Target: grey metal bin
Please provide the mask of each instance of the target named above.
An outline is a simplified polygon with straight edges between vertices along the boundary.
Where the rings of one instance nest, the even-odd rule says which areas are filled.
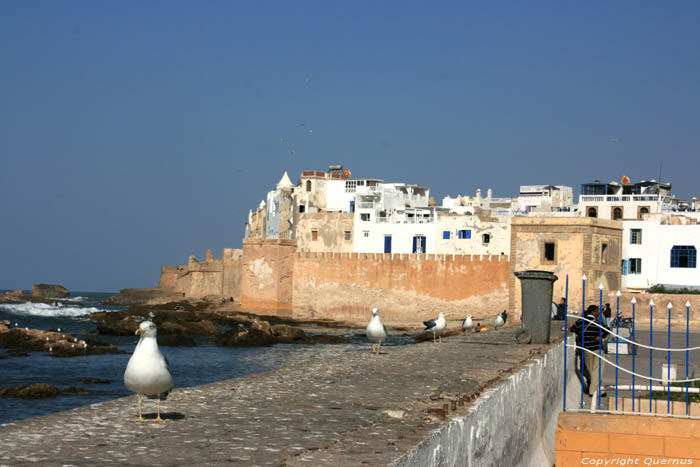
[[[549,271],[529,270],[525,271],[520,271],[513,273],[521,280],[522,300],[522,318],[523,328],[529,332],[532,338],[531,342],[537,344],[545,344],[550,342],[550,328],[553,288],[553,282],[559,278]]]

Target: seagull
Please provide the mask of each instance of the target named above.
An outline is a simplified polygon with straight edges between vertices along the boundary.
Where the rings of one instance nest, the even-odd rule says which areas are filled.
[[[448,315],[444,312],[440,312],[437,319],[433,319],[422,322],[426,327],[424,333],[429,331],[433,333],[434,342],[437,333],[441,344],[441,336],[439,335],[446,327],[446,323],[445,316]]]
[[[494,322],[494,329],[497,330],[501,327],[503,327],[507,318],[507,314],[505,311],[502,313],[497,315]]]
[[[138,421],[144,421],[142,414],[142,394],[158,401],[158,409],[156,421],[162,422],[163,420],[160,416],[160,401],[166,399],[173,386],[173,381],[170,370],[169,363],[159,350],[156,338],[156,325],[150,321],[143,321],[135,333],[142,335],[128,363],[124,376],[125,385],[130,390],[138,393]]]
[[[463,321],[462,325],[462,329],[464,332],[468,332],[472,330],[474,325],[472,320],[472,316],[471,315],[467,315],[466,319]]]
[[[373,341],[372,348],[373,353],[379,354],[379,350],[382,342],[387,339],[387,332],[385,327],[380,318],[379,311],[377,308],[372,308],[372,316],[371,320],[366,329],[366,334],[369,339]],[[375,352],[375,341],[377,344]]]

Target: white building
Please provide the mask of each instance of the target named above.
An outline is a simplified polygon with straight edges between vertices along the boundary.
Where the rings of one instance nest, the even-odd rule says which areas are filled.
[[[311,213],[323,211],[344,212],[353,212],[355,208],[355,201],[358,193],[366,193],[373,192],[381,181],[380,179],[356,179],[350,178],[350,171],[339,165],[330,166],[328,172],[312,171],[303,171],[300,178],[300,184],[293,190],[297,209],[300,214],[307,212]]]
[[[700,246],[700,226],[695,219],[683,216],[651,215],[645,221],[636,220],[624,221],[623,226],[622,275],[622,287],[631,290],[643,290],[658,284],[673,288],[700,288],[700,275],[697,268],[697,251]]]
[[[435,216],[435,208],[429,205],[429,188],[411,184],[395,183],[385,184],[379,183],[373,187],[357,188],[354,223],[354,252],[373,253],[434,253],[436,249],[436,238],[434,230]]]
[[[678,206],[678,201],[670,195],[671,184],[652,180],[631,184],[632,183],[622,184],[615,182],[605,183],[595,182],[582,185],[581,194],[579,198],[579,211],[582,216],[618,220],[643,219],[646,214],[654,214],[664,212],[672,212],[674,208]]]
[[[517,211],[521,211],[526,213],[537,212],[569,212],[573,206],[573,187],[565,186],[539,185],[524,185],[520,187],[520,192],[514,207]]]

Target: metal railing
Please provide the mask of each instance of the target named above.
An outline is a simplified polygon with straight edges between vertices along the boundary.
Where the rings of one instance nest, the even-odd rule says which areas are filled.
[[[649,305],[649,346],[637,341],[636,318],[636,298],[631,299],[632,318],[623,320],[630,331],[629,337],[620,334],[621,323],[620,306],[621,291],[616,292],[616,308],[613,322],[616,329],[609,329],[605,324],[603,316],[603,284],[600,285],[599,314],[595,320],[585,316],[586,276],[582,277],[582,315],[568,314],[568,275],[566,279],[565,291],[566,299],[564,324],[565,338],[564,353],[563,410],[567,411],[566,401],[567,387],[567,353],[569,349],[575,349],[575,359],[579,367],[577,375],[581,384],[580,407],[571,411],[584,410],[584,372],[586,367],[584,354],[592,355],[600,361],[598,365],[598,387],[588,388],[592,396],[590,411],[621,413],[631,413],[627,411],[621,411],[618,404],[620,391],[631,392],[632,406],[632,413],[651,415],[660,415],[653,410],[654,393],[666,392],[666,412],[665,416],[679,415],[671,413],[671,392],[685,392],[685,414],[680,416],[690,417],[690,394],[700,393],[700,388],[691,388],[690,383],[700,381],[700,378],[689,377],[689,352],[700,350],[700,346],[690,347],[690,301],[685,302],[685,348],[671,348],[671,325],[673,304],[669,302],[667,306],[668,313],[667,338],[666,347],[654,346],[654,311],[655,303],[651,299]],[[671,352],[685,352],[685,378],[671,380]],[[653,377],[654,352],[666,352],[666,366],[661,370],[667,372],[664,379]],[[598,349],[584,348],[585,326],[593,326],[598,329]],[[603,332],[615,338],[615,361],[603,357]],[[641,349],[649,349],[649,363],[648,374],[643,374],[637,370],[637,352]],[[568,334],[573,331],[569,326],[569,317],[582,320],[579,337],[576,344],[568,343]],[[614,411],[607,409],[601,409],[601,398],[604,389],[614,389],[615,404]],[[615,384],[604,386],[602,380],[604,363],[615,368]],[[627,344],[631,360],[631,370],[620,365],[620,348]],[[649,412],[641,411],[642,397],[637,398],[637,391],[649,394]],[[620,371],[632,376],[632,385],[619,385]],[[647,384],[637,384],[636,378],[646,380]],[[685,383],[685,387],[676,386]],[[653,382],[661,383],[654,386]]]

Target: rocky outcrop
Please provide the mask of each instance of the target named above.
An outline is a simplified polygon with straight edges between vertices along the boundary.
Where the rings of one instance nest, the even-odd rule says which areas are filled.
[[[33,383],[25,386],[20,386],[0,387],[0,398],[7,398],[11,397],[29,399],[38,399],[58,396],[63,393],[66,394],[80,395],[82,396],[94,393],[94,391],[90,391],[80,387],[72,386],[62,390],[54,386],[44,383]]]
[[[157,288],[142,288],[138,289],[124,289],[120,290],[119,294],[109,297],[100,303],[110,306],[128,306],[143,305],[152,301],[174,301],[183,298],[183,294],[169,291]]]
[[[230,330],[216,338],[215,344],[218,346],[237,347],[267,346],[277,342],[275,338],[272,334],[256,329],[243,326],[238,326],[236,329]]]
[[[11,292],[4,292],[0,293],[0,303],[6,303],[11,304],[24,303],[31,300],[29,299],[32,298],[21,290],[16,290]]]
[[[133,336],[140,322],[147,320],[155,322],[158,327],[158,339],[160,344],[166,346],[193,346],[197,344],[192,337],[211,337],[215,339],[215,344],[221,346],[265,346],[277,343],[316,343],[323,344],[350,343],[350,339],[340,336],[320,334],[309,336],[299,327],[274,316],[263,317],[220,308],[202,300],[173,302],[160,305],[139,305],[122,311],[98,312],[92,314],[92,320],[96,322],[98,335]]]
[[[26,356],[30,352],[48,352],[50,356],[61,357],[67,357],[104,354],[117,354],[125,352],[118,349],[113,345],[108,345],[101,342],[89,339],[80,338],[54,330],[45,331],[36,329],[12,328],[0,323],[0,348],[10,349],[10,356]]]
[[[13,397],[20,398],[35,399],[49,397],[54,397],[60,394],[61,390],[45,383],[35,383],[25,386],[16,386],[0,388],[0,398]]]
[[[36,284],[32,286],[31,292],[31,296],[35,298],[66,298],[70,296],[70,292],[64,287],[59,285],[41,284]]]
[[[281,342],[292,342],[292,341],[304,339],[306,336],[305,332],[300,328],[286,324],[277,324],[272,326],[271,327],[271,332],[273,336],[277,338]]]

